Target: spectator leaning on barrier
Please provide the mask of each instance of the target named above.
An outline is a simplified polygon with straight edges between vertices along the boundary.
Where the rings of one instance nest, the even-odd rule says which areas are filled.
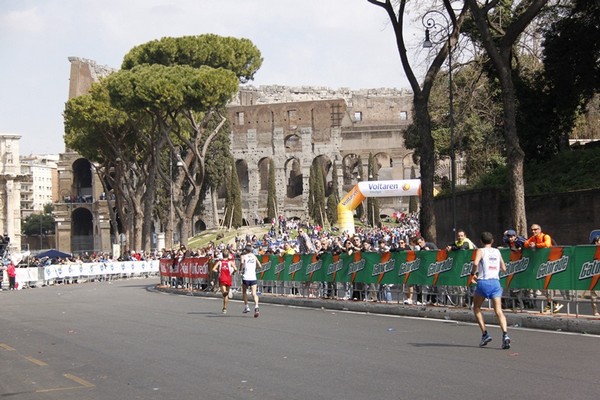
[[[358,248],[354,246],[353,242],[351,238],[349,238],[344,241],[344,245],[342,249],[342,253],[344,253],[349,256],[351,256],[356,252],[358,251]],[[344,283],[345,291],[344,299],[353,299],[353,288],[352,283],[346,282]]]
[[[414,285],[405,284],[404,287],[404,298],[403,303],[409,305],[413,305],[413,299],[412,299],[414,291]],[[407,243],[405,239],[399,239],[392,247],[390,251],[395,252],[408,251],[412,250],[411,246]]]
[[[464,229],[458,229],[456,232],[456,241],[446,246],[446,249],[448,252],[453,251],[474,249],[478,247],[468,238]],[[461,292],[464,292],[467,297],[471,298],[470,288],[465,286],[461,290]]]
[[[365,288],[365,284],[362,282],[354,282],[352,288],[352,300],[357,301],[361,301],[365,299],[364,294]],[[354,235],[351,240],[355,252],[366,252],[370,250],[370,244],[362,240],[360,236]]]
[[[331,239],[326,237],[322,239],[314,241],[315,247],[315,253],[317,260],[321,258],[325,253],[331,253]],[[321,281],[321,297],[328,300],[332,295],[332,291],[330,286],[329,286],[327,281]]]
[[[296,239],[298,246],[298,254],[307,254],[316,253],[315,247],[311,239],[308,234],[304,230],[304,229],[299,227],[297,232],[298,232]],[[305,291],[309,289],[310,282],[302,282],[301,284]],[[298,282],[292,282],[292,290],[297,293],[298,287]]]
[[[414,249],[417,250],[437,250],[438,248],[435,244],[431,242],[427,242],[422,236],[418,236],[412,239],[412,241],[417,248]]]
[[[524,246],[526,248],[535,249],[544,248],[548,248],[552,247],[552,239],[550,235],[543,232],[540,225],[536,224],[532,224],[531,227],[532,235],[525,241]],[[552,310],[555,313],[562,309],[563,305],[557,302],[554,302],[554,309],[552,309],[552,296],[550,290],[544,290],[543,293],[546,298],[546,305],[543,312],[548,312]]]
[[[399,239],[396,245],[392,247],[391,251],[408,251],[412,250],[412,249],[408,243],[403,239]]]
[[[522,249],[526,240],[525,238],[517,234],[515,230],[509,229],[504,232],[503,237],[503,243],[512,251],[518,251]]]
[[[512,229],[509,229],[503,232],[503,244],[512,251],[514,252],[522,250],[524,246],[526,240],[523,236],[517,235],[516,231]],[[511,288],[510,293],[512,297],[516,297],[517,300],[521,309],[527,308],[531,309],[535,308],[535,304],[530,298],[530,290],[526,289],[517,289]]]
[[[378,292],[379,288],[377,284],[373,283],[369,283],[367,286],[368,290],[368,300],[374,302],[378,301]],[[374,249],[368,241],[364,241],[361,246],[361,252],[378,252],[379,250],[379,243],[375,249]]]
[[[287,255],[291,255],[296,254],[296,252],[292,246],[288,243],[286,241],[283,245],[283,249],[281,249],[280,254],[282,256]]]
[[[392,294],[391,290],[394,284],[383,284],[378,286],[379,301],[384,301],[388,303],[392,301]],[[383,254],[391,251],[391,246],[383,239],[378,240],[378,253]]]
[[[456,233],[456,240],[454,243],[450,244],[446,247],[447,251],[463,250],[470,249],[475,249],[476,247],[472,241],[467,237],[464,229],[459,229]]]
[[[524,243],[524,247],[533,249],[538,248],[550,248],[552,245],[552,240],[549,234],[543,233],[540,226],[536,224],[532,224],[531,228],[532,234]]]
[[[437,246],[433,242],[428,242],[421,236],[417,236],[412,238],[411,242],[412,242],[414,246],[414,250],[438,250]],[[433,286],[415,285],[416,293],[417,293],[416,304],[420,305],[424,303],[423,294],[423,290],[431,291],[435,290]]]

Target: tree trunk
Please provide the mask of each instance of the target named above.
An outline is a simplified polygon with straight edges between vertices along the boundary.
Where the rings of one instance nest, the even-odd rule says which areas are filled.
[[[139,251],[142,247],[142,237],[141,233],[143,228],[143,213],[142,215],[135,218],[134,217],[133,223],[134,227],[133,228],[136,233],[135,236],[135,242],[131,245],[129,250],[134,250]]]
[[[213,224],[213,228],[219,227],[219,222],[218,207],[217,203],[218,199],[218,194],[216,189],[210,189],[210,193],[212,201]]]
[[[187,215],[187,211],[186,213],[186,217],[182,218],[179,219],[180,223],[179,224],[179,234],[180,244],[188,246],[187,245],[187,243],[189,238],[191,234],[191,222],[193,217],[193,213],[188,218]]]
[[[415,94],[413,99],[415,123],[421,140],[420,146],[421,198],[420,221],[420,234],[428,241],[436,242],[436,225],[433,199],[434,201],[434,174],[435,170],[434,141],[431,132],[431,123],[428,108],[428,99],[420,94]]]
[[[527,233],[527,226],[525,204],[525,194],[523,174],[524,170],[524,153],[520,145],[517,133],[516,120],[516,99],[512,75],[512,53],[514,43],[518,40],[519,36],[547,2],[547,0],[532,0],[524,7],[519,8],[519,14],[511,16],[513,21],[504,30],[504,35],[499,39],[493,37],[486,16],[492,10],[488,6],[481,8],[476,0],[466,0],[480,35],[487,54],[492,62],[501,86],[503,107],[504,137],[507,149],[507,164],[509,171],[508,179],[509,191],[509,205],[512,227],[519,233]]]
[[[174,243],[173,244],[174,230],[174,217],[172,217],[173,213],[172,207],[173,206],[169,205],[169,212],[165,226],[166,226],[165,231],[165,244],[168,249],[173,249]]]
[[[151,241],[153,230],[153,214],[156,191],[156,187],[158,156],[158,149],[153,156],[152,164],[149,167],[148,178],[145,184],[145,189],[143,197],[143,203],[144,217],[142,225],[142,235],[141,248],[136,248],[137,251],[143,249],[146,251],[150,251],[152,246],[151,247],[152,239]]]
[[[507,163],[509,172],[508,176],[509,194],[509,211],[511,227],[521,234],[527,232],[527,225],[525,204],[524,181],[523,177],[524,167],[524,153],[520,146],[516,126],[516,111],[514,87],[511,75],[509,71],[505,69],[500,69],[499,74],[502,91],[504,129],[504,135],[507,148]]]
[[[142,241],[142,230],[144,214],[142,206],[142,201],[141,197],[136,194],[131,198],[131,203],[133,207],[132,220],[132,228],[131,232],[133,236],[129,242],[128,251],[132,250],[141,249]]]

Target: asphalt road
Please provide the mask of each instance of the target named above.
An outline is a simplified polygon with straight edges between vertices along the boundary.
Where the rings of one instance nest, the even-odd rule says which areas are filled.
[[[586,399],[597,398],[600,388],[599,354],[600,340],[598,336],[518,329],[509,330],[514,346],[509,350],[500,350],[500,330],[494,326],[489,329],[495,339],[485,348],[478,348],[479,332],[476,326],[466,323],[263,304],[259,319],[243,313],[241,302],[231,302],[228,315],[222,315],[219,299],[160,293],[149,290],[158,282],[153,279],[132,280],[47,287],[14,292],[0,291],[0,398],[29,399],[425,399]]]

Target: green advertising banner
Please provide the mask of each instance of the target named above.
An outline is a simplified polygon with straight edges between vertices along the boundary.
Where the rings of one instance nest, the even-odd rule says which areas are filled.
[[[361,253],[334,255],[326,253],[318,257],[314,254],[277,256],[258,256],[264,268],[257,274],[260,280],[274,281],[323,282],[357,282],[381,284],[406,284],[448,286],[466,286],[468,282],[475,250],[462,250],[454,251],[438,250],[436,251],[412,251],[388,253]],[[504,288],[512,288],[574,290],[597,290],[600,277],[600,246],[574,246],[572,247],[555,247],[544,249],[527,249],[515,252],[508,249],[501,249],[501,253],[507,266],[507,272],[501,274],[501,282]]]
[[[578,246],[576,251],[574,252],[573,261],[575,267],[573,273],[574,283],[574,289],[581,290],[591,290],[600,289],[598,282],[600,279],[600,246]]]
[[[271,255],[258,255],[262,268],[256,273],[260,281],[300,282],[360,282],[370,284],[407,284],[441,286],[466,286],[470,284],[470,272],[473,266],[474,250],[461,250],[455,251],[437,250],[435,251],[413,251],[386,253],[360,253],[335,255],[328,253],[318,256],[313,254],[277,256]],[[500,250],[508,270],[500,273],[501,283],[504,288],[524,289],[592,290],[600,289],[600,246],[583,245],[568,247],[555,247],[543,249],[527,249],[520,251]],[[161,260],[160,276],[167,277],[180,276],[180,271],[173,271],[172,260]],[[208,259],[194,261],[195,269],[204,267]],[[182,277],[188,278],[190,273],[185,273]]]
[[[547,289],[570,289],[573,281],[570,271],[575,269],[571,264],[573,247],[552,247],[554,248],[532,249],[527,249],[511,255],[509,250],[509,255],[512,260],[508,260],[504,257],[507,267],[507,273],[501,274],[503,286],[512,288]]]

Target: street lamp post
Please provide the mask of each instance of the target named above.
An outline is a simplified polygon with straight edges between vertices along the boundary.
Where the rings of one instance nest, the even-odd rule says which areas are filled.
[[[425,40],[423,44],[423,48],[431,48],[435,44],[447,43],[448,49],[448,70],[449,92],[449,123],[450,143],[451,179],[451,198],[452,220],[452,225],[453,237],[456,233],[456,160],[454,134],[453,90],[452,71],[452,57],[451,30],[451,24],[446,15],[437,10],[430,10],[423,15],[422,22],[425,28]]]
[[[183,160],[181,158],[180,154],[174,152],[174,154],[171,154],[169,166],[170,174],[170,213],[169,211],[170,216],[171,234],[171,249],[174,245],[175,234],[174,217],[174,204],[173,183],[174,178],[173,173],[173,156],[177,157],[176,165],[178,169],[178,174],[180,169],[184,166]]]
[[[374,229],[375,227],[375,207],[374,200],[372,197],[370,202],[371,212],[371,224]],[[373,175],[371,174],[369,174],[369,181],[373,181]],[[369,205],[369,202],[368,203]]]

